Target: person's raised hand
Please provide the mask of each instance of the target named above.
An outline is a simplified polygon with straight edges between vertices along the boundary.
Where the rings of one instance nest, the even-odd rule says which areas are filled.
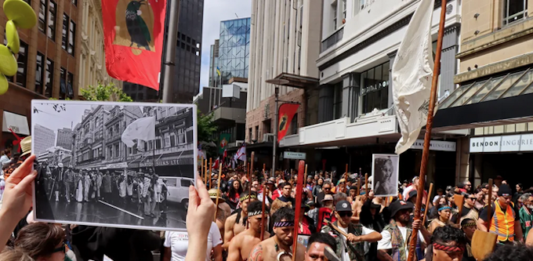
[[[421,228],[422,221],[421,219],[417,219],[413,221],[412,226],[413,229],[417,229],[417,230]]]
[[[5,182],[5,189],[3,195],[3,202],[0,211],[8,214],[19,220],[25,217],[32,206],[33,196],[32,183],[37,175],[37,171],[31,170],[35,159],[35,155],[32,155],[24,161],[9,177]]]
[[[196,189],[192,184],[189,188],[189,203],[186,224],[189,236],[189,240],[200,240],[205,239],[206,241],[212,223],[214,219],[215,207],[214,203],[211,200],[206,187],[201,178],[197,178]]]

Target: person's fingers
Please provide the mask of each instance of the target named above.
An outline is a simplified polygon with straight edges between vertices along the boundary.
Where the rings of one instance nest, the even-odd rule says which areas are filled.
[[[198,195],[200,198],[202,202],[207,201],[212,202],[210,198],[209,194],[206,188],[206,186],[200,178],[198,178],[197,183],[198,191]]]
[[[22,180],[25,176],[29,174],[32,168],[34,160],[35,160],[35,155],[32,155],[24,161],[12,174],[9,179],[16,180]]]
[[[189,210],[190,212],[193,207],[195,210],[198,205],[198,198],[196,190],[194,186],[192,184],[189,188]]]

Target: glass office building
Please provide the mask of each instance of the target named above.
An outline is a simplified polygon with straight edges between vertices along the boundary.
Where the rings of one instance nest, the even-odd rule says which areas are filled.
[[[218,50],[218,59],[216,63],[220,69],[221,72],[222,84],[227,84],[231,77],[248,78],[250,47],[250,28],[251,18],[241,18],[232,20],[222,21],[220,27],[220,36]],[[215,68],[214,72],[216,78],[218,75]],[[217,79],[217,86],[219,86],[220,79]]]

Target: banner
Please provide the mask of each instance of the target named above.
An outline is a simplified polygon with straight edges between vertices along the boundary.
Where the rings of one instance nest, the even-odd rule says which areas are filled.
[[[418,138],[421,128],[425,126],[427,120],[434,62],[433,61],[431,28],[433,9],[434,11],[434,0],[422,0],[420,4],[409,24],[406,34],[401,44],[395,61],[392,68],[393,90],[393,99],[396,113],[402,136],[396,146],[396,154],[400,154],[409,149]]]
[[[147,117],[141,118],[136,120],[126,127],[124,131],[121,136],[121,141],[128,147],[133,147],[135,144],[135,140],[149,141],[155,139],[155,117]]]
[[[220,134],[219,145],[219,154],[223,154],[228,145],[231,138],[231,134],[227,133],[222,133]]]
[[[280,142],[285,136],[290,127],[291,122],[299,107],[299,104],[290,104],[286,103],[288,104],[282,104],[280,107],[279,111],[278,128],[278,142]]]
[[[120,80],[143,85],[159,91],[159,77],[161,69],[161,61],[163,50],[164,27],[166,8],[166,0],[104,0],[102,4],[106,66],[108,74],[112,77]]]

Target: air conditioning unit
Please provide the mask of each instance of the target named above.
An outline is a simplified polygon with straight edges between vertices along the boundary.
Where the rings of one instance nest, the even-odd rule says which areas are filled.
[[[274,140],[274,134],[270,133],[266,133],[268,134],[264,134],[263,137],[263,142],[273,142]]]

